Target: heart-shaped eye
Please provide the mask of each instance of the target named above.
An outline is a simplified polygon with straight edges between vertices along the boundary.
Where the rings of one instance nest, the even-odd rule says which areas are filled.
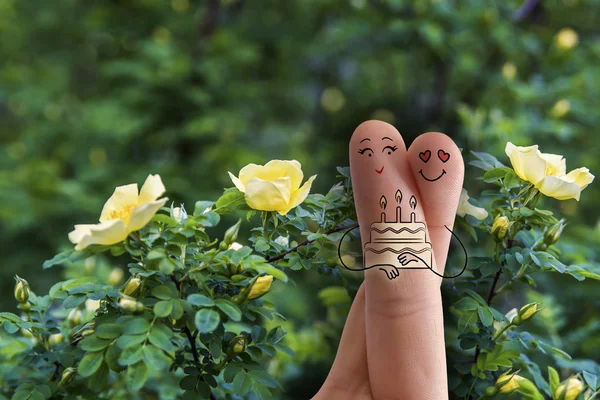
[[[422,152],[419,154],[419,158],[424,162],[427,163],[429,160],[431,156],[431,151],[429,150],[425,150],[427,151]]]
[[[440,149],[438,152],[438,156],[443,163],[444,161],[444,163],[448,161],[450,157],[450,154],[445,152],[444,151]]]

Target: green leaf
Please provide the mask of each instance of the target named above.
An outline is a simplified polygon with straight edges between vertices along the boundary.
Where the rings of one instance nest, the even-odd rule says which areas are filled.
[[[482,152],[478,152],[470,151],[478,160],[472,161],[468,163],[474,166],[485,170],[489,170],[495,168],[502,168],[506,166],[501,163],[493,156],[487,153]]]
[[[180,380],[179,385],[182,390],[195,390],[196,386],[198,382],[198,377],[190,375],[186,376]]]
[[[228,300],[224,299],[216,299],[215,302],[216,306],[228,316],[232,320],[237,322],[241,320],[242,313],[238,307],[232,302]]]
[[[265,273],[266,274],[271,275],[275,278],[280,280],[284,282],[288,282],[288,277],[286,273],[281,270],[269,264],[259,264],[257,265],[253,265],[253,269],[261,273]]]
[[[493,321],[493,317],[492,314],[488,308],[483,306],[481,306],[477,309],[479,317],[484,326],[488,327],[492,325]]]
[[[136,363],[140,361],[144,356],[144,352],[143,350],[144,346],[131,346],[124,348],[119,359],[119,364],[124,365],[131,365]]]
[[[194,217],[197,217],[203,214],[205,210],[214,205],[214,201],[196,201],[194,209],[194,214],[193,212]]]
[[[196,222],[204,227],[213,227],[217,225],[220,221],[220,216],[217,212],[211,211],[204,213],[196,217]]]
[[[252,370],[248,373],[254,380],[269,388],[281,388],[279,382],[266,372],[261,370]]]
[[[465,289],[465,292],[478,302],[480,304],[484,306],[487,306],[487,302],[477,293],[470,289]]]
[[[214,305],[214,304],[213,300],[206,296],[199,294],[193,294],[187,297],[187,301],[193,305],[205,307],[209,307]]]
[[[121,351],[118,346],[114,345],[110,345],[107,350],[105,354],[105,361],[108,367],[112,370],[116,372],[121,372],[127,368],[118,363],[119,358],[121,354]]]
[[[109,346],[112,340],[106,339],[100,339],[95,335],[91,335],[86,337],[79,342],[78,347],[83,350],[87,352],[96,352],[104,349]]]
[[[121,335],[122,331],[122,327],[118,324],[114,323],[109,323],[107,324],[103,324],[98,326],[95,330],[95,334],[98,338],[105,339],[113,339]]]
[[[258,238],[260,239],[257,239],[254,246],[256,250],[256,251],[265,253],[270,247],[269,243],[263,238]]]
[[[147,254],[146,259],[147,261],[151,261],[163,259],[165,256],[166,258],[166,253],[164,248],[154,248]]]
[[[153,308],[154,314],[159,317],[166,317],[170,315],[172,311],[173,307],[173,300],[161,300],[156,303]]]
[[[47,269],[55,265],[58,265],[64,263],[64,262],[69,260],[69,257],[74,251],[71,249],[62,252],[54,256],[52,259],[44,261],[43,266],[42,264],[43,269]]]
[[[161,324],[157,324],[152,328],[148,337],[149,341],[154,345],[159,348],[166,351],[171,351],[175,349],[175,346],[171,343],[172,331],[166,326]]]
[[[583,371],[583,376],[585,381],[590,387],[593,391],[597,391],[600,387],[597,374],[593,374],[593,373],[587,371]]]
[[[173,284],[165,284],[156,287],[152,289],[152,295],[157,298],[163,300],[168,300],[174,298],[178,298],[179,294],[176,288]]]
[[[209,333],[215,330],[218,326],[220,321],[220,317],[219,313],[213,310],[209,309],[202,309],[196,313],[195,320],[195,325],[199,332],[200,333]]]
[[[119,348],[123,349],[130,346],[134,346],[139,344],[143,342],[146,338],[146,333],[142,333],[144,334],[132,335],[124,335],[119,338],[116,343]]]
[[[155,214],[152,219],[152,221],[156,221],[165,224],[170,227],[174,227],[174,226],[178,225],[177,221],[169,216],[164,214]]]
[[[138,362],[128,368],[128,373],[127,371],[128,379],[128,383],[132,391],[137,391],[142,388],[148,377],[148,368],[144,362]]]
[[[233,190],[224,193],[216,202],[216,207],[215,211],[220,213],[221,209],[232,209],[237,206],[245,203],[244,193],[237,190]]]
[[[466,297],[461,299],[453,306],[458,310],[465,311],[472,311],[477,310],[480,306],[480,304],[475,300],[471,298]]]
[[[173,299],[175,300],[171,300],[173,305],[171,314],[171,318],[175,320],[179,320],[183,316],[184,312],[184,310],[182,302],[180,299]]]
[[[247,373],[243,372],[238,372],[233,380],[233,388],[235,393],[241,396],[245,396],[252,387],[252,380]]]
[[[548,367],[548,375],[551,393],[555,393],[558,386],[559,386],[560,382],[560,378],[558,373],[553,367],[549,366]]]
[[[532,216],[534,213],[534,211],[526,207],[520,207],[519,209],[519,213],[523,216]]]
[[[84,377],[88,377],[95,373],[98,369],[102,363],[103,359],[103,352],[100,351],[98,352],[87,353],[81,360],[78,366],[78,374]]]
[[[484,173],[483,178],[484,181],[488,183],[496,182],[497,181],[504,178],[507,174],[512,173],[513,173],[513,170],[509,168],[505,167],[500,167],[502,168],[496,168],[490,169]]]
[[[126,334],[132,335],[146,333],[150,328],[150,323],[145,319],[141,317],[137,317],[130,320],[124,325],[123,329],[123,333]]]
[[[156,347],[148,345],[143,346],[144,357],[145,363],[153,369],[159,371],[163,369],[167,366],[168,361],[166,357],[162,351]]]
[[[263,385],[259,383],[255,382],[253,384],[253,391],[257,396],[258,400],[269,400],[273,399],[273,396],[269,390]]]

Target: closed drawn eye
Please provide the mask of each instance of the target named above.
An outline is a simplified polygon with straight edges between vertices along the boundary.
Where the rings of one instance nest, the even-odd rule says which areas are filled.
[[[385,146],[382,150],[382,152],[385,152],[387,150],[388,155],[390,155],[397,150],[397,146]]]
[[[363,148],[358,151],[361,155],[368,151],[369,152],[371,153],[367,153],[370,158],[374,152],[373,151],[371,148]]]

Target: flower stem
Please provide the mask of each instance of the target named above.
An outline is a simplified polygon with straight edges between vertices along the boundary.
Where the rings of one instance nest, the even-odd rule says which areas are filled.
[[[296,246],[290,249],[275,256],[266,258],[266,261],[270,263],[279,260],[283,258],[288,254],[295,252],[301,247],[308,245],[316,240],[310,240],[306,239],[306,240],[302,242]],[[347,226],[343,226],[341,225],[325,231],[325,234],[329,234],[349,229],[352,229],[358,226],[358,223]]]
[[[470,399],[471,397],[472,390],[473,390],[475,385],[479,378],[477,377],[475,377],[467,395],[465,398],[466,399]]]
[[[494,342],[507,330],[514,325],[510,321],[508,324],[496,332],[492,338],[492,342],[493,340]]]

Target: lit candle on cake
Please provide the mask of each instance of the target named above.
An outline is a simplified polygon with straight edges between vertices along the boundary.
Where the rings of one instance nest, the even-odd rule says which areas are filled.
[[[384,211],[387,205],[387,201],[385,197],[385,196],[382,195],[381,199],[380,197],[380,206]],[[381,215],[381,221],[379,222],[386,222],[385,219],[385,212],[382,212]]]
[[[396,221],[397,223],[401,223],[401,209],[400,204],[402,200],[402,194],[399,188],[395,194],[395,198],[398,204],[398,205],[396,208]]]
[[[414,210],[416,209],[417,201],[415,196],[413,195],[410,199],[409,203],[411,208]],[[415,222],[415,212],[412,212],[411,214],[410,223]]]

